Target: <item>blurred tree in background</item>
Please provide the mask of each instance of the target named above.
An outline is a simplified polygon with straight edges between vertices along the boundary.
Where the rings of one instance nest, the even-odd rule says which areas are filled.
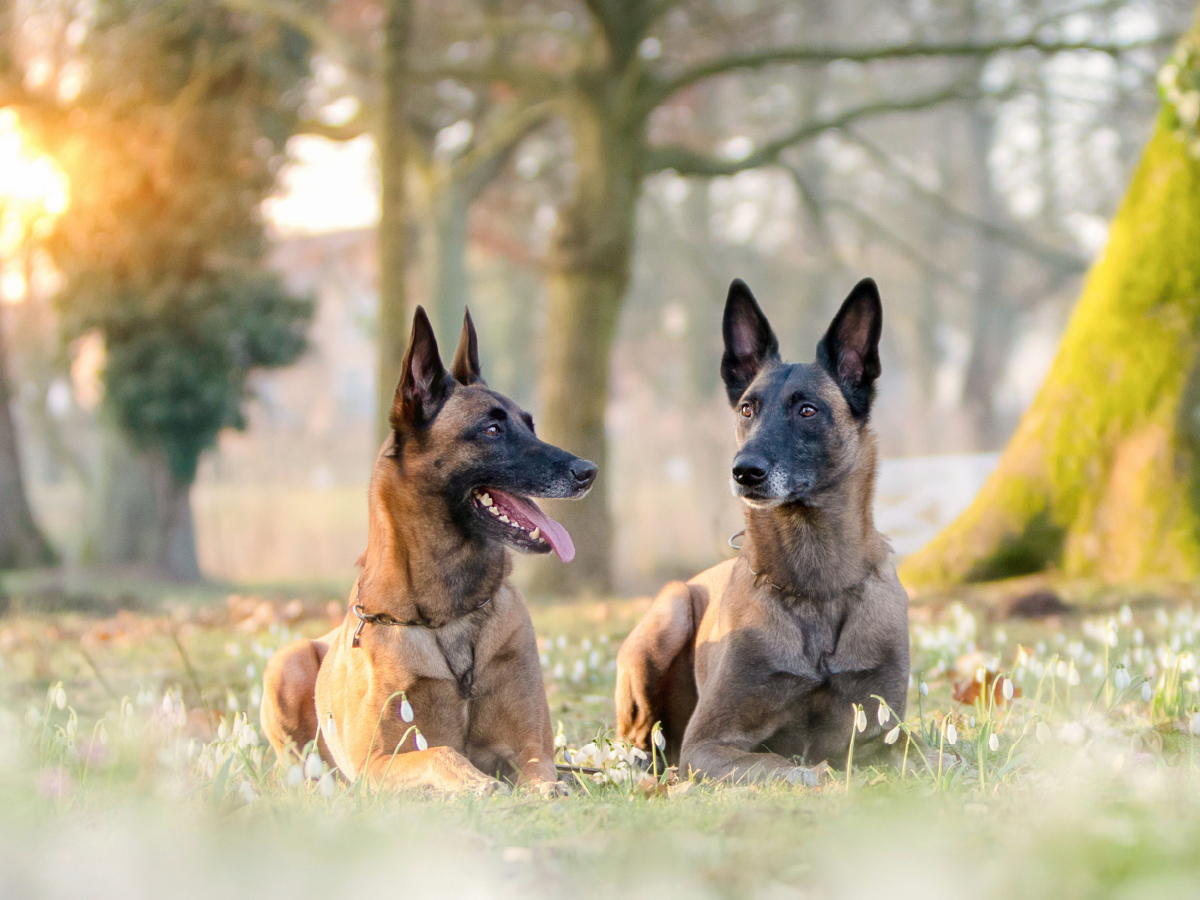
[[[12,413],[12,392],[10,388],[5,332],[0,322],[0,569],[30,567],[56,562],[56,555],[35,522],[26,494],[16,428]],[[14,2],[0,3],[0,98],[10,103],[23,94],[22,77],[14,54],[16,35]],[[0,219],[25,219],[24,210],[13,209],[15,197],[0,195]],[[18,221],[23,231],[28,222]]]
[[[63,118],[56,154],[71,179],[72,200],[49,245],[66,283],[58,299],[67,338],[97,332],[105,347],[103,415],[117,428],[100,504],[94,553],[106,562],[140,562],[177,579],[199,577],[189,495],[201,453],[213,445],[220,428],[244,426],[243,406],[252,391],[247,379],[255,368],[287,365],[304,351],[311,301],[293,297],[260,265],[267,245],[259,205],[271,190],[302,99],[300,88],[308,70],[309,43],[296,29],[234,13],[216,2],[109,0],[94,5],[79,51],[87,73]],[[136,455],[121,453],[119,439],[127,442]]]
[[[1112,226],[1107,247],[1090,274],[1046,382],[1009,443],[999,467],[965,514],[901,567],[906,584],[920,586],[1007,577],[1056,567],[1068,575],[1127,581],[1156,576],[1188,581],[1200,575],[1200,121],[1200,6],[1196,26],[1161,72],[1164,100],[1159,122]]]

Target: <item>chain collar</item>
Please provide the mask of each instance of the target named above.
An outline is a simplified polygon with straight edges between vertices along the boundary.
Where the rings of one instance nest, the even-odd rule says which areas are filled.
[[[426,621],[407,621],[399,620],[386,613],[364,613],[361,603],[356,603],[352,606],[352,610],[358,618],[359,622],[352,639],[352,647],[361,647],[360,637],[365,625],[370,624],[392,627],[415,627],[433,630],[438,630],[451,622],[483,609],[491,603],[493,597],[489,597],[475,608],[440,625],[434,625]]]
[[[801,598],[801,592],[790,585],[786,586],[780,585],[771,580],[762,572],[756,571],[750,563],[749,559],[741,554],[742,544],[735,544],[734,540],[745,535],[745,529],[733,534],[728,541],[730,547],[738,551],[740,556],[745,560],[748,569],[754,578],[755,587],[765,584],[784,597]],[[848,587],[845,591],[853,591],[862,587],[870,577],[876,573],[882,561],[872,566],[860,581]]]

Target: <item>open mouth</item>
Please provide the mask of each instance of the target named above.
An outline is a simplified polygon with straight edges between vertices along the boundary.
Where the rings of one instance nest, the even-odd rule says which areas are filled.
[[[493,522],[501,529],[500,533],[504,540],[520,549],[538,553],[553,551],[564,562],[569,562],[575,557],[575,550],[570,535],[562,525],[542,512],[532,500],[521,498],[492,487],[481,487],[472,491],[472,504],[476,511],[484,520]]]

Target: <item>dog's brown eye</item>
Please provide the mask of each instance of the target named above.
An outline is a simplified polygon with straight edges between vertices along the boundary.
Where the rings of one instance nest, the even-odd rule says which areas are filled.
[[[805,404],[801,406],[800,411],[801,416],[806,418],[815,415],[817,411],[816,407],[810,404]]]
[[[741,405],[739,412],[742,416],[746,418],[750,418],[753,414],[753,410],[751,404],[745,403]]]
[[[491,437],[497,437],[501,432],[501,428],[497,425],[494,424],[489,426],[485,429],[484,434]]]

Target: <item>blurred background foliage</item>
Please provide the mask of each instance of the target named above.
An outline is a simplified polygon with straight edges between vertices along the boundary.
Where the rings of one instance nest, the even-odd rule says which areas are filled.
[[[119,565],[242,581],[346,579],[365,539],[365,483],[377,444],[377,398],[390,396],[413,305],[424,303],[446,345],[467,302],[479,324],[486,377],[532,410],[543,434],[602,464],[602,481],[586,503],[552,510],[574,533],[581,557],[571,567],[523,565],[520,575],[541,592],[643,590],[718,559],[740,516],[724,485],[733,437],[717,378],[720,309],[731,277],[749,281],[793,359],[806,359],[847,288],[867,273],[881,282],[887,317],[876,428],[886,457],[882,492],[913,525],[897,549],[913,550],[974,492],[1032,401],[1160,110],[1156,76],[1195,12],[1192,0],[969,0],[887,2],[763,0],[385,0],[227,0],[223,3],[22,2],[5,4],[0,99],[27,154],[65,179],[66,202],[44,204],[36,225],[3,231],[2,324],[13,422],[0,418],[0,474],[17,471],[4,455],[6,432],[21,452],[22,479],[0,478],[28,494],[35,517],[0,514],[0,534],[30,535],[35,518],[69,568]],[[46,560],[45,545],[26,538],[25,564]]]

